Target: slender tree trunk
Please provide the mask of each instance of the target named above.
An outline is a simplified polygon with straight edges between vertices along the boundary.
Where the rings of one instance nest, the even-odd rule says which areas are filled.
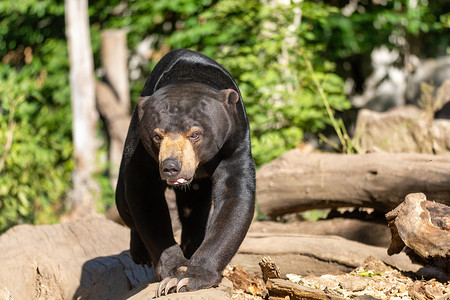
[[[95,135],[98,116],[95,103],[95,86],[93,68],[93,59],[90,40],[88,12],[88,0],[65,0],[65,9],[66,31],[70,61],[70,78],[73,121],[72,120],[73,130],[74,152],[75,161],[76,165],[74,175],[74,189],[70,205],[76,210],[80,207],[87,208],[91,210],[93,206],[93,193],[95,185],[91,175],[95,169],[95,159],[97,147]]]
[[[131,118],[130,109],[130,96],[128,76],[127,57],[128,53],[126,35],[126,30],[106,30],[101,32],[101,54],[102,66],[105,72],[105,82],[97,82],[96,88],[97,108],[105,122],[109,136],[110,181],[113,188],[115,190],[118,177],[120,163],[129,123]]]
[[[117,95],[121,106],[130,111],[130,96],[128,76],[127,58],[128,54],[127,41],[127,34],[125,29],[114,29],[112,30],[105,30],[101,32],[101,54],[102,66],[105,70],[107,80]]]

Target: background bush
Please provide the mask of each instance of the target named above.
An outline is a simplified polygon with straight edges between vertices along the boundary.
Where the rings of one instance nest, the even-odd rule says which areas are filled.
[[[449,24],[449,3],[445,1],[418,1],[416,7],[410,7],[411,0],[387,1],[383,4],[375,4],[371,1],[358,1],[358,8],[345,16],[342,9],[349,1],[295,1],[278,1],[198,0],[147,1],[99,0],[90,2],[91,39],[96,69],[100,67],[100,30],[111,28],[128,28],[128,44],[130,51],[130,60],[140,57],[140,63],[132,63],[131,98],[136,100],[150,71],[159,59],[170,49],[187,48],[199,51],[215,59],[229,70],[240,86],[251,125],[253,152],[258,165],[269,161],[299,143],[306,132],[315,134],[323,130],[330,121],[313,82],[314,78],[319,80],[333,110],[344,110],[350,107],[343,91],[343,64],[370,53],[374,46],[383,45],[400,49],[402,53],[414,51],[431,56],[446,54],[448,50],[448,37],[444,34]],[[4,163],[0,171],[0,232],[17,223],[49,223],[57,221],[58,215],[64,211],[64,199],[71,186],[71,174],[74,164],[72,155],[69,71],[65,33],[63,1],[25,0],[21,1],[1,0],[0,5],[0,156]],[[107,196],[99,203],[112,203],[112,192],[101,172],[98,176]],[[151,50],[142,58],[136,49],[146,43]],[[14,136],[11,148],[5,147],[12,131]],[[311,62],[313,70],[306,69],[305,62]]]

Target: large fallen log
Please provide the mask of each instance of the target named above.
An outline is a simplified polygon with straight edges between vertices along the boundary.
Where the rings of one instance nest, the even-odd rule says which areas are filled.
[[[15,226],[0,236],[0,297],[3,286],[14,299],[117,299],[126,294],[130,289],[139,286],[142,282],[155,281],[152,269],[134,264],[127,250],[129,246],[129,229],[98,216],[90,216],[75,222],[69,222],[61,224],[36,226],[26,225]]]
[[[152,299],[155,295],[155,291],[159,283],[151,283],[156,281],[152,268],[135,264],[127,250],[129,246],[129,229],[101,216],[90,216],[79,220],[60,224],[36,226],[28,225],[17,225],[0,236],[0,299],[56,299],[60,300],[77,299]],[[178,299],[231,299],[232,289],[232,283],[225,278],[219,287],[186,293],[172,294],[160,298],[173,300]]]
[[[237,253],[230,263],[232,265],[240,265],[247,271],[252,274],[259,274],[260,270],[258,266],[261,257],[265,256],[269,256],[280,266],[283,277],[288,273],[298,274],[303,276],[310,275],[337,274],[346,273],[363,264],[365,260],[368,256],[373,256],[400,270],[408,272],[418,272],[422,265],[412,263],[405,253],[400,253],[392,257],[387,254],[387,248],[372,246],[349,240],[335,236],[315,236],[311,235],[287,233],[283,234],[277,233],[264,233],[250,232],[247,235]]]
[[[419,154],[393,153],[371,153],[360,155],[350,155],[319,153],[302,153],[297,148],[284,154],[272,162],[261,167],[257,174],[257,186],[256,197],[261,212],[270,216],[278,216],[291,212],[295,212],[318,208],[347,207],[371,207],[386,213],[401,203],[407,194],[417,192],[425,193],[431,199],[450,205],[450,156],[444,155],[440,156]]]
[[[132,290],[122,297],[110,298],[113,299],[144,300],[154,299],[163,300],[232,300],[233,286],[231,282],[224,277],[218,287],[198,290],[194,291],[188,292],[173,293],[168,295],[157,298],[155,298],[156,291],[158,287],[159,283],[153,283],[148,285],[144,284],[137,288]],[[93,298],[96,299],[105,299],[103,298]]]
[[[337,218],[327,220],[292,222],[286,223],[270,221],[264,221],[254,222],[251,226],[249,232],[254,233],[262,233],[281,234],[292,233],[314,235],[333,235],[343,237],[349,240],[357,241],[366,244],[375,246],[388,247],[391,240],[391,234],[389,228],[384,224],[354,219]]]

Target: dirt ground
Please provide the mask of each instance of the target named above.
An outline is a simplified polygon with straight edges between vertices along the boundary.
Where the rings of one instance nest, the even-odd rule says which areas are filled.
[[[438,300],[450,299],[450,286],[449,282],[440,282],[434,279],[426,280],[417,278],[412,274],[406,274],[388,266],[374,257],[368,257],[363,265],[348,273],[339,275],[303,276],[288,273],[284,279],[301,286],[315,289],[324,293],[328,299],[381,299],[398,300],[402,299],[425,300],[440,299]],[[233,294],[233,299],[272,299],[271,292],[267,296],[266,291],[262,291],[254,288],[257,285],[254,277],[253,288],[242,289],[234,289]],[[292,294],[286,294],[285,299],[301,299]],[[233,280],[233,272],[225,272],[227,277]],[[309,296],[302,299],[319,299]]]

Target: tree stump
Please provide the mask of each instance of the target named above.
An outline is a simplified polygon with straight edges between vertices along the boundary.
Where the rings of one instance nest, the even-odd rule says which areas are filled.
[[[421,193],[416,193],[407,195],[404,202],[386,215],[386,217],[392,236],[391,244],[388,250],[389,255],[398,253],[403,249],[405,245],[415,253],[410,255],[413,260],[426,265],[431,265],[441,270],[449,276],[450,270],[450,207],[442,204],[427,200],[425,195]]]

